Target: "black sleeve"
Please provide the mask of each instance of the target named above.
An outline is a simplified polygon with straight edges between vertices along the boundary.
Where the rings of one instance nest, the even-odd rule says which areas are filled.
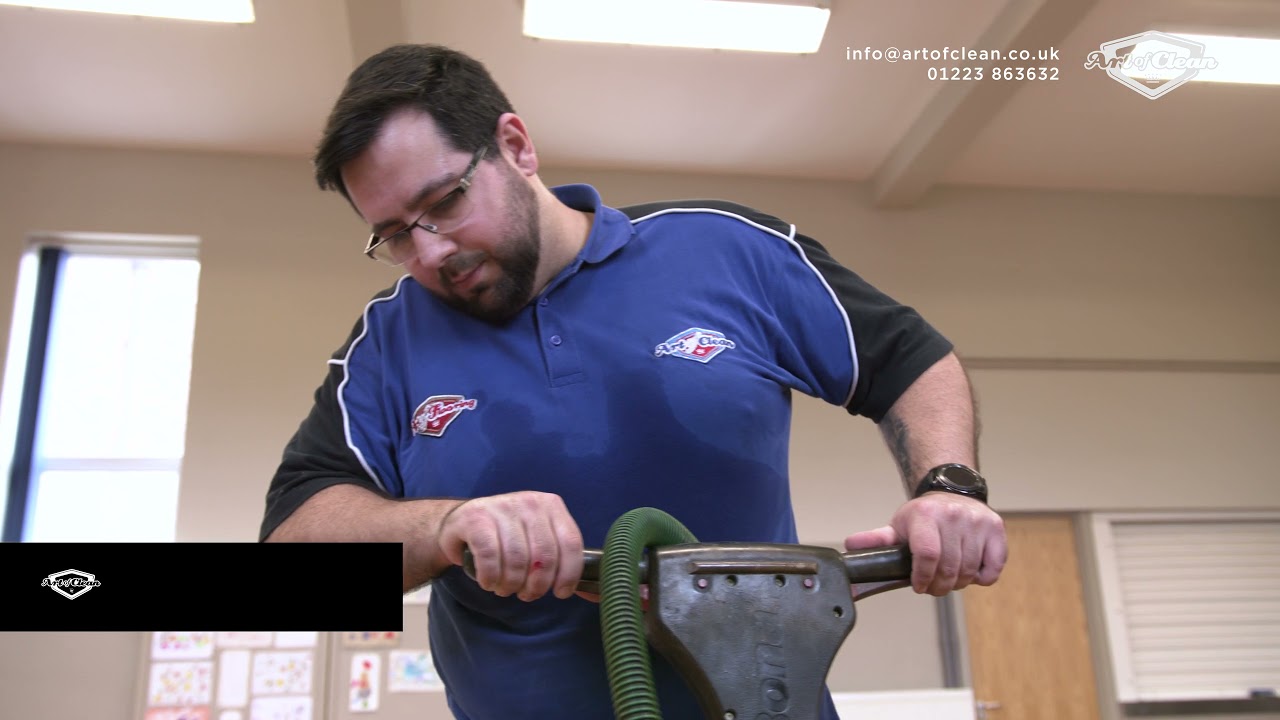
[[[263,540],[309,498],[325,488],[340,484],[355,484],[380,494],[385,494],[348,443],[338,392],[347,371],[343,363],[350,340],[335,354],[324,382],[316,391],[313,407],[285,448],[281,462],[270,484],[266,497],[266,506],[258,540]],[[350,338],[356,338],[362,329],[362,323],[358,323]]]
[[[848,316],[854,337],[859,370],[852,400],[846,407],[851,414],[863,415],[879,423],[895,402],[919,376],[953,350],[953,344],[915,310],[894,300],[836,261],[821,244],[809,237],[797,234],[795,238],[810,261],[830,286]]]

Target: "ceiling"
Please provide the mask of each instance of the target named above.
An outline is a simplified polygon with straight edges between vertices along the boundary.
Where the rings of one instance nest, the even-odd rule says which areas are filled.
[[[331,104],[356,62],[396,42],[435,42],[472,53],[489,67],[527,123],[544,165],[866,181],[881,206],[910,206],[939,184],[1280,197],[1280,86],[1187,84],[1154,101],[1083,65],[1086,55],[1103,43],[1154,28],[1169,32],[1236,33],[1280,38],[1280,0],[831,0],[832,18],[820,52],[802,56],[561,43],[522,37],[520,0],[256,0],[257,21],[250,25],[221,25],[0,6],[0,141],[305,156],[314,147]],[[965,66],[961,61],[849,61],[846,48],[961,48],[1057,50],[1059,59],[1026,64],[1057,69],[1057,81],[930,81],[928,68]]]

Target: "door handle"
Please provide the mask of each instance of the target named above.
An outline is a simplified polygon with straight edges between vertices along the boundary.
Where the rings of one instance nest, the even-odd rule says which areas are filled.
[[[987,712],[990,710],[996,710],[1001,708],[1001,703],[998,701],[980,701],[975,702],[976,712],[976,720],[988,720]]]

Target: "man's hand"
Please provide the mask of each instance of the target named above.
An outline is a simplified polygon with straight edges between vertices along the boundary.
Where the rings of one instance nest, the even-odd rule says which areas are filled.
[[[572,596],[582,573],[583,559],[583,542],[580,530],[558,495],[529,491],[471,499],[456,506],[441,520],[437,536],[440,552],[454,565],[463,565],[463,548],[469,548],[475,562],[476,579],[481,587],[503,597],[514,594],[524,601],[536,600],[554,588],[555,596],[563,599]]]
[[[974,583],[987,586],[996,582],[1007,560],[1007,547],[1003,521],[997,513],[978,500],[944,492],[930,492],[906,503],[897,510],[888,526],[853,534],[845,540],[846,551],[850,551],[908,543],[913,557],[912,587],[917,592],[940,596]]]

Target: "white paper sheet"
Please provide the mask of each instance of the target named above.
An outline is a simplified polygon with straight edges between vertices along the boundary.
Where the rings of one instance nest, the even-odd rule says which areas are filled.
[[[245,707],[249,701],[250,655],[249,650],[226,650],[221,653],[217,681],[217,706],[230,708]]]
[[[250,707],[250,720],[312,720],[312,699],[308,697],[273,697],[255,698]]]

